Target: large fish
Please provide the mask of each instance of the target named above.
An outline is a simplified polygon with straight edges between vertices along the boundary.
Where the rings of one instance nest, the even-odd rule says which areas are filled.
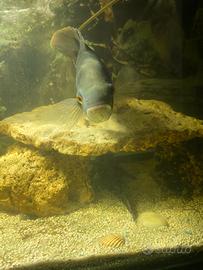
[[[86,117],[90,122],[97,123],[105,121],[109,119],[112,113],[113,103],[113,95],[114,91],[112,83],[111,78],[105,66],[92,49],[86,45],[83,37],[79,30],[72,27],[67,27],[60,30],[56,31],[52,37],[51,42],[51,47],[55,48],[65,55],[69,57],[74,61],[76,74],[76,97],[78,108],[74,105],[74,113],[71,115],[77,116],[79,115],[78,110],[79,106]],[[74,104],[73,99],[62,102],[67,105],[67,110],[71,103]],[[77,117],[75,117],[75,121],[77,121]]]

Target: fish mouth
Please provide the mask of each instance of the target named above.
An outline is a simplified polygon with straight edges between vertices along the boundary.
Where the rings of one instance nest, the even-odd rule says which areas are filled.
[[[107,120],[110,118],[112,111],[112,107],[110,105],[106,105],[106,104],[104,105],[98,105],[87,109],[87,118],[91,121],[97,123],[99,123]]]

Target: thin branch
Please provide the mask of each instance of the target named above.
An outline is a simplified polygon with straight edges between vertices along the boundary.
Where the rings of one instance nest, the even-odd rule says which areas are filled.
[[[121,0],[113,0],[107,4],[95,13],[88,19],[83,23],[80,25],[78,29],[81,30],[83,29],[88,25],[96,18],[104,12],[108,7],[112,6],[118,2],[119,1]]]

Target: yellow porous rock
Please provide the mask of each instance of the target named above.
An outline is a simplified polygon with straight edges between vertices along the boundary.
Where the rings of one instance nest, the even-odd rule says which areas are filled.
[[[161,144],[170,144],[188,140],[195,137],[203,137],[203,121],[176,112],[169,106],[163,102],[152,100],[139,100],[132,97],[126,97],[115,100],[114,108],[114,112],[109,120],[98,124],[86,123],[86,121],[80,121],[71,128],[64,123],[64,118],[60,116],[65,114],[67,109],[63,107],[63,103],[57,103],[53,105],[43,106],[29,112],[20,113],[5,119],[0,122],[0,134],[7,135],[25,144],[29,144],[42,149],[55,150],[63,154],[83,156],[98,156],[110,152],[114,153],[123,152],[138,152],[147,150]]]
[[[38,150],[17,144],[16,144],[8,149],[7,153],[0,157],[0,209],[13,211],[15,212],[38,216],[46,216],[58,214],[63,214],[73,210],[92,200],[93,194],[91,187],[88,182],[88,165],[85,160],[78,159],[76,160],[72,157],[63,156],[57,153],[40,153]]]

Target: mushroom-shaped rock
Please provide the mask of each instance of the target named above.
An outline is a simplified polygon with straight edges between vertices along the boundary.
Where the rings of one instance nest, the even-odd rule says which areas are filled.
[[[64,111],[64,101],[60,102],[53,105],[43,106],[28,112],[20,113],[5,119],[0,122],[0,133],[12,137],[16,140],[25,144],[29,144],[39,148],[52,149],[64,154],[85,156],[96,155],[101,155],[110,152],[139,152],[155,147],[159,144],[170,143],[174,143],[190,139],[194,137],[201,137],[203,134],[203,122],[194,118],[183,115],[174,111],[166,104],[160,101],[148,100],[138,100],[131,97],[116,99],[114,107],[114,111],[111,117],[108,121],[97,124],[87,123],[84,119],[79,121],[71,128],[68,124],[64,123],[64,117],[60,116],[67,111]]]
[[[68,108],[69,100],[60,102],[53,105],[44,106],[37,108],[30,112],[20,113],[5,119],[0,122],[0,134],[8,135],[18,141],[28,145],[17,144],[0,157],[0,207],[7,210],[14,210],[19,212],[43,216],[64,213],[84,204],[91,201],[93,194],[90,179],[88,172],[91,167],[89,157],[94,155],[96,156],[111,152],[137,152],[144,151],[150,148],[155,147],[159,144],[166,144],[175,143],[203,135],[203,122],[174,111],[166,104],[160,101],[148,100],[138,100],[132,97],[130,98],[121,98],[115,100],[114,111],[111,117],[108,121],[97,124],[88,123],[82,116],[73,126],[74,121],[71,120]],[[37,148],[56,151],[45,151],[41,152]],[[78,116],[82,114],[77,111]],[[34,148],[27,145],[36,146]]]

